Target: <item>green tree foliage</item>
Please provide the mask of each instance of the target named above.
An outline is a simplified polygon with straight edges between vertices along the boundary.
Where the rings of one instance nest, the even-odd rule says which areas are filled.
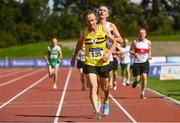
[[[18,45],[35,42],[45,41],[49,41],[52,37],[56,37],[60,39],[73,38],[78,38],[80,29],[83,28],[82,17],[83,14],[86,9],[92,9],[97,11],[98,7],[102,2],[109,6],[110,14],[108,21],[112,21],[116,25],[123,37],[126,36],[132,36],[136,35],[137,28],[140,26],[146,27],[150,33],[154,35],[165,34],[175,34],[176,32],[180,32],[180,0],[142,0],[140,4],[131,2],[131,0],[0,0],[0,47],[7,47],[13,45]],[[51,1],[54,5],[50,7],[48,3]]]

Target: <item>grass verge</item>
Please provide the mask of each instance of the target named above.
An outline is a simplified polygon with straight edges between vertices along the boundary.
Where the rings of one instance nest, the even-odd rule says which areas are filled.
[[[4,57],[13,58],[43,58],[45,49],[46,49],[49,44],[49,42],[41,42],[37,43],[29,44],[26,45],[16,46],[0,49],[0,58],[6,58]],[[66,48],[62,48],[63,57],[71,57],[72,55],[72,51]]]

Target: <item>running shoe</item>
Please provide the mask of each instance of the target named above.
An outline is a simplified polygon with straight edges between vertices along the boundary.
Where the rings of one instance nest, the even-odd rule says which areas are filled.
[[[113,85],[113,90],[115,91],[117,88],[117,83],[115,81]]]
[[[135,88],[136,87],[138,83],[135,81],[134,81],[132,85],[132,88]]]
[[[101,102],[98,101],[98,112],[102,111],[101,110]]]
[[[109,103],[105,103],[104,106],[104,114],[105,116],[109,115]]]
[[[122,86],[126,86],[126,83],[124,82],[123,81]]]
[[[99,120],[101,119],[101,115],[100,112],[96,112],[96,119]]]
[[[54,90],[57,90],[57,85],[55,83],[53,86]]]
[[[141,93],[140,98],[143,99],[148,99],[144,96],[145,95]]]

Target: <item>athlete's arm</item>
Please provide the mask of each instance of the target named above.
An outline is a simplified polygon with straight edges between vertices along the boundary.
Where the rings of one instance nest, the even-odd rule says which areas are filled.
[[[118,43],[123,43],[123,40],[116,26],[112,23],[111,24],[112,30],[116,40],[117,40]]]
[[[84,41],[84,32],[82,31],[81,30],[79,39],[76,45],[75,51],[72,58],[71,63],[72,66],[74,66],[77,55],[80,49],[82,49],[82,48]]]
[[[46,49],[44,53],[44,57],[47,64],[49,64],[48,55],[48,49]]]
[[[153,59],[152,58],[152,50],[151,45],[152,47],[151,41],[148,41],[149,49],[148,61],[149,60]]]
[[[111,34],[106,34],[106,39],[110,39],[112,41],[112,45],[108,52],[106,52],[103,56],[103,60],[106,61],[109,59],[110,54],[112,54],[116,47],[117,43],[117,42],[113,37]]]
[[[134,40],[131,45],[130,51],[129,51],[131,55],[132,55],[137,58],[137,54],[135,52],[135,47]]]
[[[59,49],[59,63],[62,59],[63,55],[62,54],[62,50],[60,46]]]

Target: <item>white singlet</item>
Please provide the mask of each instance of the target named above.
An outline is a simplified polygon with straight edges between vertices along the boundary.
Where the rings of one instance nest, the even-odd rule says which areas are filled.
[[[110,24],[112,24],[110,22],[106,22],[106,28],[108,31],[109,34],[110,32],[110,28],[111,28]],[[112,42],[108,39],[107,40],[107,46],[109,50],[112,45]],[[110,62],[114,61],[113,60],[113,56],[114,55],[110,54],[109,59]]]
[[[138,40],[134,40],[135,49],[135,53],[136,53],[138,57],[136,59],[135,57],[134,63],[143,63],[147,61],[148,60],[149,50],[149,44],[147,39],[144,39],[144,41],[140,41],[137,39]]]
[[[123,60],[122,58],[121,63],[122,63],[126,64],[131,62],[130,55],[129,50],[130,52],[130,46],[128,45],[125,47],[121,47],[120,49],[123,56]]]

